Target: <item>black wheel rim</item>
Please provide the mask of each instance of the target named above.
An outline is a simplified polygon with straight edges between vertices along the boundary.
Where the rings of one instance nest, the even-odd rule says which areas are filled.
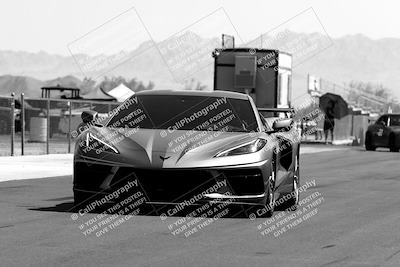
[[[294,202],[297,206],[299,199],[299,177],[300,173],[299,172],[299,168],[298,157],[296,157],[295,162],[295,172],[293,186],[293,191],[295,192],[294,197]]]

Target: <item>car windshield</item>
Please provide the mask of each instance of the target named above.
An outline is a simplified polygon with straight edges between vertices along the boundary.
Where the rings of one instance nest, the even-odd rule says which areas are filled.
[[[257,123],[251,103],[247,100],[218,97],[183,95],[145,95],[132,97],[119,106],[114,112],[114,114],[108,122],[107,127],[143,128],[148,129],[187,130],[210,131],[247,132],[257,131]]]
[[[391,116],[390,117],[390,126],[400,126],[400,115],[393,115]]]

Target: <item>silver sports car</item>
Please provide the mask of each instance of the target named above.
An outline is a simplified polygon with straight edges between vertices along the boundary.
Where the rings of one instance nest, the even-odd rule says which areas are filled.
[[[87,128],[79,136],[75,147],[73,188],[75,204],[79,212],[88,212],[105,203],[115,204],[124,199],[131,198],[130,202],[137,201],[141,195],[141,203],[153,205],[179,205],[180,209],[185,206],[200,205],[211,202],[226,203],[242,206],[259,216],[271,216],[279,200],[284,199],[285,204],[295,208],[299,198],[299,145],[296,141],[296,131],[290,118],[267,117],[261,116],[250,96],[245,94],[223,91],[206,92],[196,91],[153,91],[140,92],[134,95],[108,114],[108,118],[101,124],[93,118],[99,117],[89,112],[81,114]],[[278,111],[271,109],[272,113]]]

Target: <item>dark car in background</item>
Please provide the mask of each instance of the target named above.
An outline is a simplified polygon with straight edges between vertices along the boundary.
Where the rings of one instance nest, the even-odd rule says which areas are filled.
[[[366,150],[370,151],[374,151],[378,147],[389,148],[391,152],[398,152],[400,148],[400,114],[384,114],[373,124],[369,126],[366,133],[365,146]]]

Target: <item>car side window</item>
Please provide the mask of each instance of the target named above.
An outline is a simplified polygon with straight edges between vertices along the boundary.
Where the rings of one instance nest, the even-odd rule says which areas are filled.
[[[394,116],[390,116],[390,126],[400,126],[400,115],[396,115]]]

